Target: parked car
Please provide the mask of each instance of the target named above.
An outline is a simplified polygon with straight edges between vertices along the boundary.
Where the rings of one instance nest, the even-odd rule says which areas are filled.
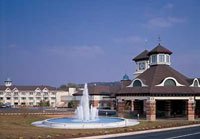
[[[2,104],[1,103],[0,108],[11,108],[12,104],[11,106],[11,103],[4,103],[6,104]]]

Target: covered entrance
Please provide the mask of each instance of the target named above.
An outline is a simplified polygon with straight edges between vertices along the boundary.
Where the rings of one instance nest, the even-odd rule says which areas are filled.
[[[170,118],[185,117],[186,119],[187,113],[187,101],[185,100],[156,100],[156,117],[159,118]]]

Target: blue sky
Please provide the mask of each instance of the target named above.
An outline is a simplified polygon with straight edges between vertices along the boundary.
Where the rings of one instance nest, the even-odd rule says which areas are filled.
[[[158,36],[161,36],[161,44],[172,51],[172,66],[177,70],[189,77],[200,77],[200,65],[199,61],[200,57],[200,14],[200,0],[194,0],[131,0],[47,0],[0,0],[0,84],[9,76],[15,84],[26,85],[32,85],[43,84],[57,86],[70,82],[81,83],[96,81],[119,81],[126,72],[132,80],[135,69],[135,64],[131,59],[145,49],[152,50],[158,43]]]

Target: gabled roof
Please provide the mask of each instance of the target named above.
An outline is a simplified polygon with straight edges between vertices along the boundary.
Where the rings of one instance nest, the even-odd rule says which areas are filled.
[[[171,55],[173,53],[171,51],[164,47],[159,43],[156,47],[149,52],[148,55],[162,53]]]
[[[143,52],[138,55],[134,58],[132,60],[136,62],[142,60],[148,60],[149,58],[148,54],[148,50],[144,50]]]
[[[137,77],[138,78],[148,86],[146,87],[127,87],[119,91],[117,94],[122,94],[126,93],[133,94],[137,94],[148,93],[149,95],[152,94],[193,94],[199,94],[200,96],[200,88],[194,88],[189,86],[191,85],[188,78],[182,74],[171,67],[167,65],[154,65],[156,66],[152,66]],[[185,86],[155,86],[163,82],[165,78],[170,77],[171,77],[176,79],[176,81]]]
[[[6,90],[4,89],[8,88],[12,90],[15,88],[16,88],[20,91],[35,91],[35,89],[40,88],[42,91],[45,87],[46,88],[49,90],[56,90],[56,88],[54,87],[41,85],[37,86],[22,86],[14,85],[7,87],[3,85],[0,85],[0,90]]]

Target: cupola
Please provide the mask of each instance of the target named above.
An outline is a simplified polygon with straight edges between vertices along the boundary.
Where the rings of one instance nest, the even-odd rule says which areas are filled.
[[[148,53],[149,58],[149,62],[150,66],[157,65],[169,65],[171,64],[170,57],[170,56],[172,53],[171,51],[164,47],[159,43],[157,46]]]
[[[4,85],[7,87],[12,86],[12,82],[10,78],[8,78],[4,81]]]
[[[128,75],[126,74],[125,74],[122,79],[121,82],[121,88],[124,88],[130,85],[131,84],[131,80],[130,80]]]
[[[126,74],[124,75],[122,80],[130,80],[128,75]]]
[[[135,61],[136,65],[136,71],[134,73],[135,78],[136,77],[142,73],[147,69],[149,68],[149,58],[148,53],[150,53],[146,50],[143,51],[143,52],[138,55],[134,58],[133,57],[133,61]]]

